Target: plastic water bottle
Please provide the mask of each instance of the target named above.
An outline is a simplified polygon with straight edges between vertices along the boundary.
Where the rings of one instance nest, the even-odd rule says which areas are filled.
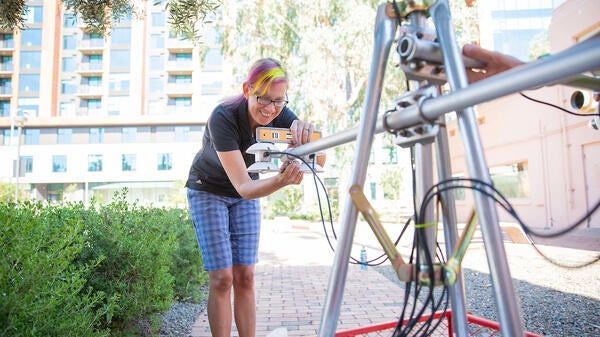
[[[360,252],[360,259],[361,263],[360,267],[362,270],[366,270],[367,268],[367,253],[365,247],[363,246]]]

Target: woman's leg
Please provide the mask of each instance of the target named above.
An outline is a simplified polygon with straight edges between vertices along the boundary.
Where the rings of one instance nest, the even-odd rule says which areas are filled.
[[[244,200],[242,199],[230,207],[230,223],[233,265],[234,312],[235,321],[240,337],[254,337],[256,333],[256,308],[254,286],[254,273],[255,269],[254,265],[258,262],[258,249],[261,217],[260,216],[260,205],[258,200]]]
[[[211,271],[209,271],[209,291],[207,308],[208,318],[212,336],[215,337],[230,337],[231,333],[232,316],[231,309],[231,289],[233,281],[232,272],[232,268],[227,268]]]
[[[248,266],[234,265],[233,270],[234,308],[234,315],[236,324],[240,337],[254,337],[256,330],[256,309],[254,285],[254,265]]]

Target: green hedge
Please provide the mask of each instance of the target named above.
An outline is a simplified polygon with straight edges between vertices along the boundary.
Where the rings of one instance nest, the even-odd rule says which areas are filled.
[[[208,278],[202,270],[202,263],[191,222],[185,210],[148,208],[126,203],[125,192],[117,195],[110,204],[102,206],[94,204],[86,208],[81,202],[47,207],[37,203],[0,203],[0,257],[0,336],[104,336],[151,335],[157,328],[156,314],[165,311],[174,300],[200,300],[200,289]]]

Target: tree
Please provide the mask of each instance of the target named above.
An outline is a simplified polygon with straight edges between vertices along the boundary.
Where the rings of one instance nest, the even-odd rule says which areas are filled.
[[[65,10],[78,14],[89,32],[104,35],[109,34],[112,24],[130,16],[137,17],[145,15],[145,6],[148,0],[61,0]],[[206,22],[209,15],[213,14],[221,4],[219,0],[153,0],[157,3],[165,3],[165,10],[169,10],[169,22],[172,33],[178,36],[197,41],[199,37],[199,26]],[[2,0],[0,4],[0,30],[24,29],[28,9],[25,0]]]

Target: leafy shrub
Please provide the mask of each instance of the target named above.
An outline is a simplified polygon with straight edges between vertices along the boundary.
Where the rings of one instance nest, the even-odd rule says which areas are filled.
[[[18,204],[0,202],[0,253],[3,257],[0,261],[0,336],[105,336],[150,335],[156,328],[156,314],[166,311],[174,299],[197,300],[201,297],[200,289],[206,282],[206,273],[202,271],[202,263],[191,222],[186,210],[146,208],[125,202],[126,189],[105,206],[92,205],[87,208],[81,203],[47,206],[26,202]]]
[[[83,222],[76,214],[60,207],[42,207],[38,204],[29,204],[0,203],[0,218],[2,229],[0,233],[0,318],[0,336],[108,336],[108,329],[97,328],[104,317],[105,311],[99,305],[104,299],[103,294],[85,286],[87,278],[93,266],[89,264],[73,264],[86,244],[81,232],[83,228]]]

